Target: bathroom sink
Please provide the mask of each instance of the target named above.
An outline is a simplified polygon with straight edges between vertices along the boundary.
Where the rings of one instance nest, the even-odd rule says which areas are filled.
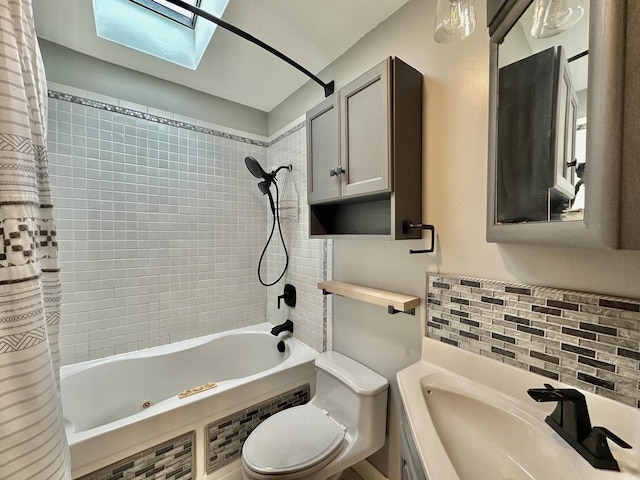
[[[507,399],[493,393],[482,390],[476,385],[443,373],[437,373],[424,377],[421,381],[424,402],[435,431],[448,457],[461,480],[477,480],[481,477],[488,479],[520,480],[560,478],[564,479],[581,478],[567,457],[557,454],[557,444],[553,438],[555,434],[547,425]]]
[[[610,443],[611,450],[620,465],[621,472],[595,469],[567,444],[544,420],[556,404],[539,404],[527,397],[526,388],[542,386],[545,379],[529,372],[523,371],[483,357],[473,356],[467,352],[446,350],[445,359],[437,364],[422,360],[398,373],[398,383],[409,428],[427,478],[439,480],[621,480],[640,479],[640,411],[587,392],[587,402],[593,410],[594,424],[608,426],[631,444],[633,450],[624,450]],[[440,345],[430,345],[432,353],[441,349]],[[452,361],[453,371],[443,367]]]

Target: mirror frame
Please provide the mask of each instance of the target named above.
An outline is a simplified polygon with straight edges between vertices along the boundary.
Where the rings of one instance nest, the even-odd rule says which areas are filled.
[[[498,49],[502,39],[516,23],[533,0],[516,0],[497,26],[490,38],[489,138],[489,151],[487,218],[486,241],[497,243],[517,243],[620,248],[620,191],[623,144],[623,121],[626,14],[627,0],[590,0],[587,117],[588,121],[586,146],[588,167],[585,180],[586,190],[584,220],[540,222],[513,224],[496,224],[496,195],[498,76]]]

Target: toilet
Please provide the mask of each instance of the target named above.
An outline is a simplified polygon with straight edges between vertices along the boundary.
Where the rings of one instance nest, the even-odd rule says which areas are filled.
[[[262,422],[249,436],[244,444],[242,452],[242,475],[244,480],[333,480],[338,478],[343,470],[364,459],[382,447],[385,441],[388,383],[386,379],[359,363],[336,352],[326,352],[319,355],[315,362],[317,370],[315,395],[308,404],[281,411]]]

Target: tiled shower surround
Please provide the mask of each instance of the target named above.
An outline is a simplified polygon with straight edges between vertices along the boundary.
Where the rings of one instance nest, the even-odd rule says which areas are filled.
[[[274,323],[280,323],[290,318],[294,323],[296,336],[321,352],[327,340],[322,328],[323,322],[323,297],[316,284],[322,280],[326,266],[323,261],[325,253],[325,240],[309,239],[309,231],[306,180],[306,129],[296,127],[294,131],[282,139],[269,145],[269,169],[282,165],[292,165],[292,170],[285,186],[280,212],[284,236],[290,258],[288,270],[282,280],[267,290],[267,316]],[[276,232],[269,249],[267,282],[273,282],[279,275],[286,260],[276,228]],[[281,301],[281,308],[277,309],[277,296],[283,293],[285,283],[292,283],[297,288],[297,303],[295,308],[286,307]],[[271,217],[269,213],[268,228],[271,228]],[[284,181],[285,175],[278,175]]]
[[[48,142],[51,182],[59,237],[63,285],[61,348],[63,365],[99,358],[262,322],[280,320],[266,316],[267,300],[275,302],[278,292],[268,292],[256,279],[256,266],[270,227],[267,202],[257,189],[257,180],[248,173],[243,157],[253,156],[267,169],[274,164],[270,159],[271,148],[288,163],[304,164],[302,160],[290,158],[296,145],[295,156],[305,148],[304,128],[293,129],[270,143],[250,135],[230,134],[221,127],[88,93],[88,98],[49,90]],[[322,278],[323,241],[307,241],[293,249],[289,273],[302,272],[295,280],[314,284]],[[322,304],[313,310],[297,338],[322,350]],[[307,223],[299,220],[282,223],[286,238],[302,237],[297,231]],[[269,278],[277,251],[269,251],[266,271]],[[306,186],[292,183],[286,188],[292,193],[306,190]],[[296,182],[306,179],[304,171],[299,171]]]
[[[640,408],[640,300],[613,297],[549,288],[430,273],[427,277],[427,308],[426,335],[458,347],[592,392]]]

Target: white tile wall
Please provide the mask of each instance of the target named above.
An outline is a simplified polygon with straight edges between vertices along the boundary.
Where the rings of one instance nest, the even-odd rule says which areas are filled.
[[[60,244],[63,290],[61,345],[63,365],[98,358],[265,321],[267,290],[259,284],[254,271],[267,234],[264,200],[256,187],[256,180],[247,173],[243,159],[249,154],[266,164],[297,161],[294,173],[296,187],[286,193],[305,192],[303,171],[304,133],[296,133],[274,145],[274,155],[269,155],[266,148],[51,98],[49,102],[49,153],[51,180]],[[297,224],[286,232],[294,240],[290,276],[301,296],[300,320],[299,337],[318,348],[317,330],[322,331],[322,318],[317,314],[318,300],[309,297],[309,287],[303,283],[319,275],[320,242],[304,241],[298,229],[304,225],[302,213]],[[275,306],[275,292],[269,292],[269,304]]]
[[[308,239],[308,214],[306,182],[306,130],[302,128],[269,145],[268,153],[268,168],[291,164],[293,168],[285,187],[284,196],[281,203],[281,213],[283,233],[290,257],[288,270],[283,279],[267,290],[267,318],[273,323],[280,323],[287,319],[294,321],[296,337],[319,351],[323,351],[323,298],[321,290],[317,290],[317,283],[323,280],[323,258],[326,240]],[[278,238],[273,240],[273,248],[268,249],[268,269],[270,282],[275,280],[281,272],[285,257]],[[297,306],[293,309],[282,304],[281,310],[277,310],[277,296],[283,293],[285,283],[292,283],[297,289]],[[286,175],[283,171],[278,177],[281,186]],[[271,222],[271,213],[267,221]]]

